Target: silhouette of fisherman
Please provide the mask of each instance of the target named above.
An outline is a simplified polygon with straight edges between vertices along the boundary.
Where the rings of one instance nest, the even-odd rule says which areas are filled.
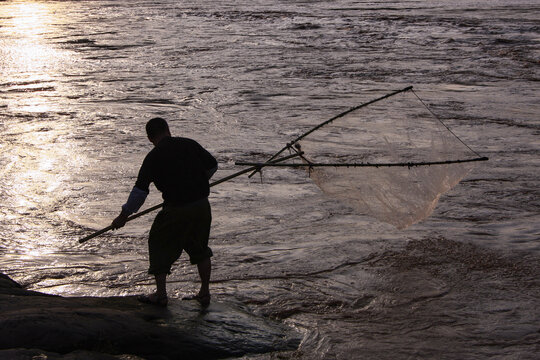
[[[149,274],[154,274],[156,285],[156,292],[138,297],[139,301],[160,306],[166,306],[168,301],[166,287],[166,277],[170,272],[172,264],[179,258],[183,250],[189,254],[191,264],[196,264],[201,282],[200,290],[198,294],[183,298],[197,300],[206,307],[210,301],[209,283],[211,271],[211,262],[212,252],[208,245],[211,221],[211,208],[208,200],[209,192],[209,180],[217,169],[217,160],[197,142],[191,139],[180,137],[172,137],[167,122],[161,118],[153,118],[147,122],[146,127],[148,138],[155,146],[146,156],[139,171],[136,182],[119,216],[114,219],[111,225],[115,229],[123,227],[129,215],[138,211],[144,202],[149,192],[149,185],[153,182],[158,190],[162,192],[164,203],[163,209],[156,215],[149,234],[148,244],[149,250]]]

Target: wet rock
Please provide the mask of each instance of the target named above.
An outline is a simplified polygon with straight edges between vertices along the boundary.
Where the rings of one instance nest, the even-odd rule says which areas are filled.
[[[144,360],[143,358],[133,355],[111,355],[97,352],[85,351],[75,351],[68,354],[61,354],[35,349],[24,349],[16,349],[0,350],[0,359],[7,360],[82,360]]]
[[[7,275],[0,273],[0,288],[22,288],[22,286],[7,276]]]
[[[70,298],[47,295],[22,289],[2,276],[0,284],[0,358],[25,359],[24,351],[39,351],[57,354],[64,360],[64,354],[75,356],[77,351],[114,355],[129,354],[147,359],[175,359],[179,358],[208,359],[241,356],[252,353],[263,353],[297,348],[300,340],[299,335],[280,323],[256,316],[239,305],[214,301],[208,308],[202,309],[197,302],[171,299],[169,306],[165,309],[139,303],[135,297],[84,297]]]

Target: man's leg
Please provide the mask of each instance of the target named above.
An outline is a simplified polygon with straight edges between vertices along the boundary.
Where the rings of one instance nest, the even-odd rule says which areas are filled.
[[[166,284],[166,278],[167,274],[165,273],[163,274],[155,274],[156,288],[156,294],[157,298],[165,298],[167,297]]]
[[[198,295],[202,297],[210,295],[209,289],[209,285],[211,272],[211,260],[209,257],[204,260],[198,263],[197,266],[199,274],[201,281],[201,287]]]
[[[152,304],[157,305],[163,307],[167,306],[168,301],[167,297],[166,286],[166,279],[167,273],[160,274],[155,274],[156,288],[156,292],[148,295],[142,295],[138,297],[138,301],[148,304]]]

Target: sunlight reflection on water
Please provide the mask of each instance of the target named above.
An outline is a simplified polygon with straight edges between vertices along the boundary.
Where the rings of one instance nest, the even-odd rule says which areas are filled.
[[[16,2],[0,7],[0,17],[6,19],[0,29],[0,66],[3,76],[2,81],[3,85],[10,85],[3,92],[9,94],[9,105],[12,110],[43,113],[57,109],[55,102],[56,81],[60,78],[62,70],[70,60],[70,53],[54,45],[49,39],[62,36],[57,27],[58,23],[61,19],[57,16],[56,10],[63,5],[55,2]]]
[[[4,223],[19,226],[16,237],[2,231],[16,246],[9,246],[10,250],[24,253],[22,261],[50,254],[57,250],[57,235],[59,229],[54,230],[55,226],[54,214],[69,195],[72,175],[85,164],[85,154],[76,150],[78,145],[66,140],[73,126],[68,116],[52,121],[51,114],[60,113],[67,90],[62,81],[64,68],[69,65],[72,58],[70,52],[58,46],[52,39],[61,38],[63,34],[58,26],[65,20],[60,14],[65,4],[57,2],[40,2],[26,1],[6,3],[0,9],[0,16],[3,20],[0,29],[0,67],[2,71],[1,87],[2,101],[12,115],[4,124],[5,129],[2,144],[2,184],[0,192],[5,195]]]

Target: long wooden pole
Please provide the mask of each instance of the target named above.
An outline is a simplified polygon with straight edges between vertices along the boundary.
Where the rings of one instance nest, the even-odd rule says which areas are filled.
[[[209,186],[212,187],[237,177],[244,174],[255,170],[259,170],[264,167],[270,164],[275,164],[301,155],[304,153],[295,153],[278,159],[274,159],[265,163],[259,164],[252,166],[230,175],[209,184]],[[112,224],[87,236],[83,238],[79,239],[79,243],[83,243],[100,235],[108,231],[113,229]],[[126,222],[128,222],[153,211],[163,207],[163,203],[162,203],[130,216]]]

